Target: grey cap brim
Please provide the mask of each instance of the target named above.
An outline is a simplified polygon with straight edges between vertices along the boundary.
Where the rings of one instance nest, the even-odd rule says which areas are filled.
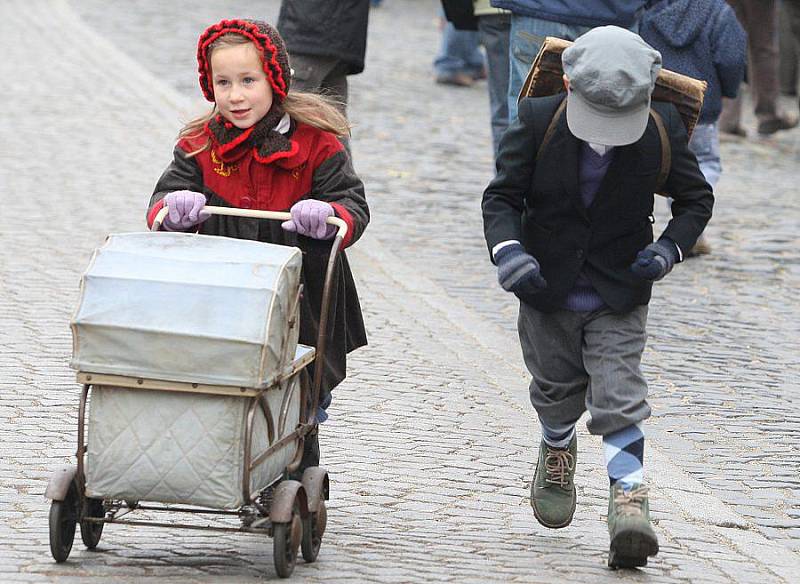
[[[624,111],[609,108],[601,109],[587,101],[577,91],[569,91],[567,102],[567,121],[570,132],[582,141],[611,146],[622,146],[634,143],[643,135],[648,123],[650,105],[649,101],[639,106]]]

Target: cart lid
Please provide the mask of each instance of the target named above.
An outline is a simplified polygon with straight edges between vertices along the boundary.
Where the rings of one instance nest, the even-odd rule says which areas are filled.
[[[290,313],[297,310],[302,254],[297,248],[230,238],[181,233],[146,232],[110,235],[103,246],[97,249],[82,279],[79,304],[72,322],[73,342],[72,367],[83,371],[178,381],[249,387],[259,387],[289,363],[294,355],[297,339],[297,323],[289,329]]]

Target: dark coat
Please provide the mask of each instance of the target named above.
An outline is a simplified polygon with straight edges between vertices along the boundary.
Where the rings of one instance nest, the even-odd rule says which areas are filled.
[[[290,55],[297,54],[337,58],[348,65],[347,75],[359,74],[364,68],[370,0],[283,0],[278,20],[277,27],[285,42]]]
[[[280,211],[287,211],[294,202],[306,197],[329,202],[349,227],[345,245],[351,244],[360,237],[369,220],[369,212],[362,183],[355,173],[341,142],[333,135],[303,124],[292,123],[292,152],[267,164],[254,160],[251,148],[229,164],[221,163],[211,148],[192,157],[186,155],[205,143],[205,137],[181,140],[175,148],[174,159],[156,184],[147,215],[149,226],[163,205],[163,197],[170,192],[184,189],[204,193],[209,205]],[[302,283],[304,287],[300,308],[300,343],[316,347],[324,277],[330,250],[330,242],[318,241],[284,231],[279,222],[226,216],[212,216],[199,226],[200,233],[297,246],[303,251]],[[345,378],[347,353],[367,343],[357,290],[345,253],[341,252],[338,257],[329,321],[325,371],[323,377],[323,396]]]
[[[700,116],[700,123],[711,123],[717,120],[722,110],[722,97],[735,98],[744,76],[747,60],[747,37],[732,8],[723,0],[663,0],[653,4],[642,17],[639,32],[643,39],[662,54],[663,66],[667,69],[706,81],[708,86]]]
[[[613,160],[592,204],[586,209],[582,201],[578,177],[580,140],[569,132],[565,114],[561,116],[555,132],[537,161],[535,152],[558,105],[564,97],[564,93],[554,96],[524,99],[519,105],[519,117],[509,128],[499,146],[496,175],[485,191],[482,204],[485,236],[490,252],[496,244],[516,239],[539,261],[548,289],[522,300],[545,313],[559,310],[582,270],[608,307],[619,313],[649,302],[652,284],[636,277],[629,268],[638,252],[653,241],[651,217],[662,152],[657,128],[652,117],[642,138],[632,145],[616,148]],[[711,216],[713,194],[687,144],[687,136],[678,112],[672,104],[653,102],[653,108],[662,115],[670,139],[672,162],[665,186],[673,198],[672,217],[663,234],[677,244],[685,256],[692,247]]]
[[[606,25],[615,25],[628,28],[640,17],[647,0],[491,0],[491,6],[507,9],[516,14],[538,18],[544,20],[591,27]]]

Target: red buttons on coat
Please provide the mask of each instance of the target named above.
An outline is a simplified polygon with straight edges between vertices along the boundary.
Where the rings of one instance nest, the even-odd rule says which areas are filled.
[[[251,198],[247,196],[242,196],[239,202],[239,206],[244,209],[251,209],[253,204],[253,202]]]

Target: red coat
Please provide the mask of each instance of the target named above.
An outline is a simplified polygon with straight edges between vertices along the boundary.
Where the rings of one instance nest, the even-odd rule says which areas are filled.
[[[330,203],[338,216],[348,224],[348,233],[344,242],[345,247],[358,239],[369,220],[369,213],[362,184],[353,170],[344,147],[334,135],[305,124],[297,124],[290,136],[291,148],[290,152],[279,152],[263,160],[251,149],[244,149],[222,161],[210,147],[190,159],[185,156],[206,144],[206,136],[180,140],[176,146],[174,163],[163,174],[156,187],[148,214],[148,226],[163,205],[159,200],[169,192],[184,189],[215,195],[224,201],[224,206],[262,210],[285,211],[302,198],[314,198]]]
[[[311,126],[293,121],[289,137],[291,145],[290,152],[279,152],[265,159],[258,156],[252,148],[242,149],[222,159],[210,148],[192,157],[186,155],[206,144],[206,136],[180,140],[174,149],[174,159],[156,184],[146,216],[149,226],[163,205],[163,197],[170,192],[188,190],[204,193],[210,205],[286,212],[298,199],[313,198],[330,203],[338,216],[349,225],[344,245],[350,245],[359,239],[369,221],[369,212],[362,183],[354,171],[347,152],[334,135]],[[282,230],[279,222],[214,215],[199,226],[199,233],[248,239],[300,247],[304,253],[303,277],[304,293],[301,305],[300,342],[312,346],[316,345],[323,281],[331,242],[317,241]],[[356,287],[345,254],[340,252],[333,297],[323,389],[330,390],[345,378],[346,353],[367,343]]]

